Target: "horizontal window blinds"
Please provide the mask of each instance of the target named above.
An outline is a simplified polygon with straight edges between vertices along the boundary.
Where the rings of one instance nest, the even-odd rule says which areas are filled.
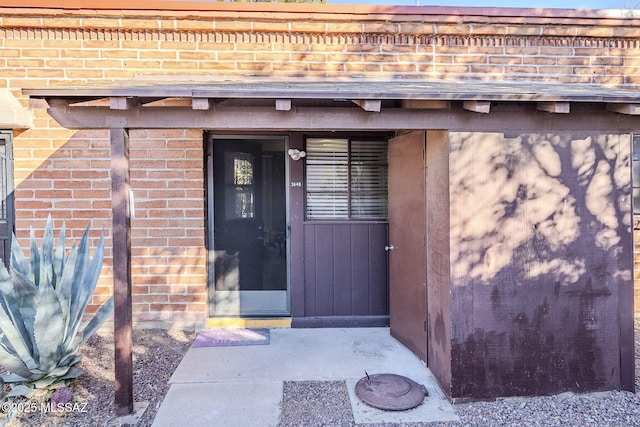
[[[352,141],[351,146],[350,178],[351,200],[351,214],[352,218],[373,219],[387,218],[387,142],[371,141]]]
[[[308,219],[384,219],[387,215],[387,141],[351,141],[347,139],[334,139],[308,138],[306,148],[306,198]]]

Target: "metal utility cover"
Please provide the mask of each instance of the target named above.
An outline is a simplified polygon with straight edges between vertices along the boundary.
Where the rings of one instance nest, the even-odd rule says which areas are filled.
[[[373,407],[384,410],[393,411],[399,411],[413,408],[421,404],[428,393],[425,387],[408,378],[400,375],[384,373],[385,374],[378,374],[368,375],[357,382],[355,388],[356,395],[364,402]]]

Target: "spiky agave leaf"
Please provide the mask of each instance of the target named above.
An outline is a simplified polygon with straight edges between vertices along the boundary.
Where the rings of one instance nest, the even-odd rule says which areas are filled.
[[[63,270],[65,265],[66,251],[66,223],[67,222],[63,221],[61,229],[59,233],[58,240],[54,254],[53,263],[54,276],[55,280],[54,286],[57,290],[59,280],[62,275]]]
[[[35,286],[40,287],[40,255],[34,231],[31,226],[30,233],[30,249],[29,274],[29,278]]]
[[[27,344],[25,339],[13,323],[9,315],[2,309],[0,309],[0,329],[2,332],[2,339],[0,342],[0,361],[2,361],[4,366],[12,372],[27,378],[30,376],[30,372],[38,367],[36,360],[33,357]],[[0,295],[0,298],[4,298],[4,295]],[[19,364],[15,359],[19,359]]]
[[[32,302],[36,291],[36,287],[28,285],[24,286],[20,283],[11,280],[11,276],[2,262],[0,262],[0,292],[3,296],[0,299],[0,306],[9,317],[22,336],[28,338],[33,330],[32,325],[29,308],[33,306]],[[24,341],[30,349],[33,349],[32,342],[29,338]]]
[[[53,252],[54,246],[53,223],[50,213],[46,223],[43,237],[41,242],[40,261],[40,287],[47,286],[51,286],[55,287],[55,281],[53,265]]]
[[[43,371],[48,372],[55,368],[62,355],[62,344],[64,340],[65,320],[62,315],[62,311],[58,297],[52,286],[47,286],[42,288],[39,296],[39,300],[36,309],[36,313],[34,333],[36,345],[39,351],[39,366]]]
[[[82,237],[76,253],[76,257],[72,266],[68,263],[65,269],[73,268],[72,281],[72,294],[74,297],[71,302],[69,314],[70,327],[70,331],[74,336],[77,331],[79,323],[81,322],[84,311],[94,291],[87,284],[86,276],[90,266],[89,246],[88,241],[89,229],[87,228]]]
[[[13,381],[26,380],[27,388],[15,388],[14,392],[23,395],[34,387],[56,388],[79,376],[81,371],[74,367],[80,359],[78,352],[79,345],[87,340],[113,312],[113,297],[109,298],[92,317],[80,333],[79,329],[87,306],[98,282],[104,257],[104,232],[101,236],[92,260],[89,255],[88,226],[83,235],[79,246],[73,245],[66,257],[66,233],[64,223],[54,252],[52,221],[48,218],[40,252],[37,247],[33,231],[31,235],[31,252],[32,258],[29,262],[14,238],[13,245],[11,280],[7,279],[8,273],[0,271],[0,363],[15,374]],[[5,290],[11,297],[2,299]]]
[[[35,393],[35,389],[27,386],[25,385],[19,384],[21,385],[14,385],[8,393],[6,397],[9,397],[28,396],[34,393]]]
[[[77,252],[77,257],[75,261],[76,268],[81,268],[82,274],[76,272],[73,278],[73,293],[74,297],[71,303],[69,314],[69,330],[65,344],[65,348],[69,349],[79,345],[82,341],[73,342],[77,335],[87,306],[94,292],[99,279],[103,261],[104,253],[104,233],[101,233],[100,239],[94,253],[93,259],[89,263],[87,238],[90,231],[87,228]],[[109,316],[101,313],[96,322],[100,322],[98,326]],[[69,268],[69,259],[68,261],[65,270]]]
[[[75,269],[78,257],[76,244],[74,242],[65,261],[65,267],[60,277],[57,290],[61,298],[61,303],[65,307],[63,310],[66,314],[65,330],[64,335],[65,339],[63,344],[65,353],[71,351],[68,342],[73,339],[75,333],[73,323],[75,306],[77,303],[77,297],[74,293],[74,283],[76,271]],[[70,297],[66,298],[67,294]]]
[[[12,270],[11,274],[14,291],[22,319],[20,323],[27,332],[23,335],[30,350],[36,360],[40,357],[34,338],[34,326],[36,310],[36,300],[38,296],[38,288],[33,285],[30,281],[18,272]],[[20,325],[15,325],[20,329]]]
[[[112,295],[107,301],[105,301],[82,331],[82,338],[79,344],[82,344],[97,331],[100,326],[113,314],[114,308],[114,299]]]
[[[0,375],[0,379],[5,383],[9,383],[22,382],[26,380],[25,378],[15,374],[9,373],[7,374],[2,374]]]
[[[30,273],[29,262],[26,257],[14,234],[11,241],[11,259],[10,263],[12,272],[17,271],[27,278],[30,278]]]
[[[0,342],[0,358],[10,371],[23,376],[32,369],[37,367],[36,361],[33,357],[33,347],[28,320],[25,322],[21,305],[25,299],[30,301],[28,294],[32,291],[34,287],[23,286],[19,283],[12,282],[13,286],[10,285],[7,271],[4,264],[0,263],[0,275],[2,279],[0,285],[0,320],[0,331],[2,331],[2,338]],[[3,290],[10,290],[8,293]]]
[[[65,352],[63,353],[63,357],[60,359],[59,366],[65,367],[68,366],[73,366],[81,360],[81,356],[77,353],[79,346],[79,337],[76,337],[74,341],[76,344],[68,349],[65,348]]]
[[[14,350],[12,347],[5,345],[4,334],[0,343],[0,366],[2,366],[11,372],[15,373],[16,377],[7,378],[5,373],[2,377],[8,382],[12,379],[16,382],[24,381],[28,380],[31,375],[31,371],[21,359],[16,355]]]
[[[53,269],[53,285],[60,301],[60,304],[65,322],[65,329],[64,333],[65,337],[68,332],[69,326],[70,313],[72,298],[72,280],[63,280],[63,275],[67,264],[66,249],[66,227],[64,221],[59,235],[58,240],[54,254],[52,267]],[[68,277],[70,277],[73,271],[68,272]],[[75,248],[71,252],[75,254]]]

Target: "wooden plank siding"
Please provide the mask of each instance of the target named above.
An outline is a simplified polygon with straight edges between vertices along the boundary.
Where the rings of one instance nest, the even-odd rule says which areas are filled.
[[[388,224],[384,222],[321,223],[304,223],[304,318],[339,318],[349,316],[365,318],[371,316],[388,316],[387,276],[387,256],[384,248],[387,241]]]

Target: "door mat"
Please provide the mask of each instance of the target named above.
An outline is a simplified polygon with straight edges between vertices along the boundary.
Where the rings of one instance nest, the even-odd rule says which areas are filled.
[[[219,329],[207,330],[199,332],[191,346],[192,348],[205,347],[240,346],[255,345],[268,345],[270,342],[270,336],[269,329],[263,328],[240,328],[236,329]]]

